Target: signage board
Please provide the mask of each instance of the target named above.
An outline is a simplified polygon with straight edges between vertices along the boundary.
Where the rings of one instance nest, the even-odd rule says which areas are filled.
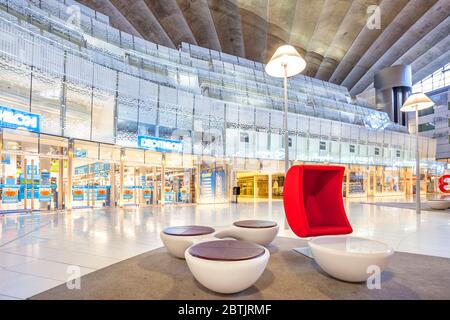
[[[440,177],[439,182],[439,188],[442,193],[450,193],[450,175],[444,175]]]
[[[37,114],[29,113],[24,111],[8,108],[9,107],[0,106],[0,126],[2,127],[14,129],[23,129],[32,132],[40,133],[40,116]]]
[[[107,200],[108,190],[111,187],[109,186],[95,186],[95,200],[103,201]]]
[[[52,199],[52,190],[50,185],[41,185],[39,189],[39,201],[42,202],[50,202]]]
[[[2,154],[1,157],[1,163],[4,164],[9,164],[11,163],[11,159],[9,154]]]
[[[148,136],[143,136],[139,135],[137,143],[139,148],[150,150],[158,152],[173,152],[182,153],[182,142],[177,140],[172,140],[154,137]]]
[[[152,192],[153,186],[142,186],[143,192],[143,198],[146,199],[152,199]]]
[[[11,204],[12,203],[18,203],[19,190],[19,186],[9,186],[5,185],[2,190],[2,202],[6,204],[7,203]]]
[[[129,200],[133,199],[133,192],[132,188],[124,187],[123,195],[123,199],[125,200]]]
[[[83,201],[84,199],[84,191],[85,187],[81,186],[73,186],[72,194],[73,196],[73,200],[76,201]]]

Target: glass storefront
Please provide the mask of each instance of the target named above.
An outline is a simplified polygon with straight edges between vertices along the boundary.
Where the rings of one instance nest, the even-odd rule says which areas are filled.
[[[0,211],[18,211],[49,210],[62,208],[64,203],[64,186],[67,178],[64,174],[64,166],[67,166],[67,139],[27,132],[19,132],[9,129],[3,129],[1,137],[2,142],[0,172],[0,194],[1,200]]]

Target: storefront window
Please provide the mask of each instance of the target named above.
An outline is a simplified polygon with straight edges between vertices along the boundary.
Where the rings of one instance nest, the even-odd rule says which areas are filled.
[[[15,211],[28,210],[47,210],[61,208],[64,202],[63,189],[64,177],[67,177],[67,173],[63,170],[68,167],[65,158],[67,147],[67,139],[56,137],[40,135],[33,133],[4,129],[3,132],[3,139],[2,160],[0,166],[0,211],[10,210]]]
[[[32,94],[31,105],[31,112],[40,115],[41,132],[58,135],[61,135],[61,111],[62,89],[62,81],[58,78],[51,78],[37,72],[33,72]]]
[[[66,88],[66,117],[65,122],[64,135],[69,137],[89,140],[91,136],[91,123],[92,89],[88,87],[83,87],[67,81]]]
[[[31,73],[29,69],[25,67],[17,67],[7,64],[0,60],[0,105],[7,106],[11,108],[27,111],[29,112],[30,108],[30,95]]]
[[[364,167],[359,167],[355,166],[357,167],[351,167],[348,172],[349,176],[349,184],[348,189],[349,195],[362,194],[366,192],[365,174],[366,168]]]

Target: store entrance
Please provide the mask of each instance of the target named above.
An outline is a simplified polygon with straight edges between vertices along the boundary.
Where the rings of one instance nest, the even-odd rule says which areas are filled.
[[[0,172],[0,212],[6,213],[13,212],[62,209],[64,205],[64,185],[67,181],[66,169],[67,165],[66,153],[67,149],[67,140],[63,138],[36,134],[27,132],[20,132],[4,129],[2,133],[2,142]]]
[[[188,168],[166,168],[164,175],[164,204],[191,203],[194,197],[193,195],[194,187],[193,170]]]
[[[73,180],[72,192],[73,208],[90,208],[109,207],[114,200],[114,196],[112,193],[111,183],[114,166],[112,163],[95,161],[79,158],[74,161]]]
[[[132,166],[124,165],[123,174],[123,188],[121,204],[123,206],[146,206],[153,205],[158,196],[157,191],[158,184],[156,183],[158,174],[160,175],[160,169],[157,171],[157,167],[139,166]],[[118,176],[117,180],[118,184],[118,189],[120,189],[120,180]]]

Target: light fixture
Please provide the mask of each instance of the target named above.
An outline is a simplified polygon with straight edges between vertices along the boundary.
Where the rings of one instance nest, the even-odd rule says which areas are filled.
[[[294,76],[300,73],[305,69],[306,65],[305,61],[293,46],[289,45],[282,45],[277,49],[265,68],[266,73],[274,77],[284,78],[284,135],[285,163],[285,173],[287,174],[289,167],[289,147],[288,124],[288,105],[287,82],[287,78]],[[285,229],[288,229],[288,224],[286,219],[285,222]]]
[[[419,124],[418,122],[419,118],[418,111],[433,107],[434,103],[429,97],[422,93],[417,93],[410,96],[404,103],[400,109],[401,112],[415,112],[416,136],[416,213],[419,214],[421,213],[420,195],[420,164],[419,141],[419,132],[418,128]]]
[[[291,77],[296,75],[300,73],[305,69],[306,65],[305,61],[293,46],[289,45],[283,45],[277,49],[272,57],[265,67],[265,70],[270,76],[283,78],[284,77]]]
[[[412,95],[405,101],[403,105],[400,109],[400,111],[405,112],[419,111],[425,109],[432,107],[434,104],[432,100],[429,97],[422,93],[417,93]]]

